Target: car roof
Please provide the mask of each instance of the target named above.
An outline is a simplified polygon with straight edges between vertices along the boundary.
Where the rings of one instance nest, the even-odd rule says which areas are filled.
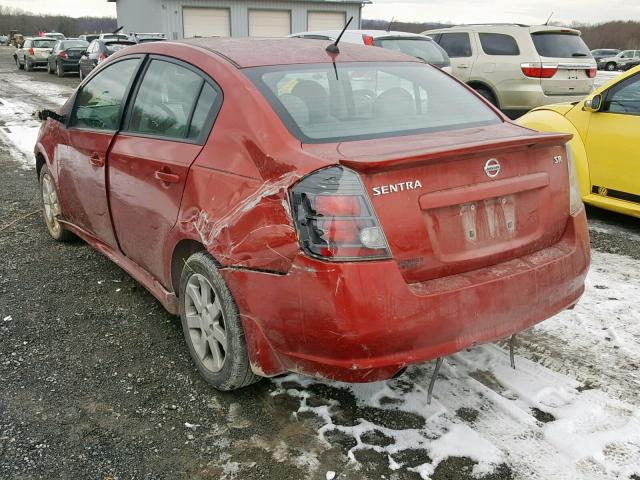
[[[226,58],[239,68],[276,65],[322,63],[330,63],[333,57],[325,50],[328,44],[326,40],[319,40],[295,38],[244,38],[212,37],[183,40],[178,43],[208,50]],[[334,57],[336,62],[363,62],[390,61],[419,62],[416,58],[387,49],[373,48],[342,41],[339,45],[340,53]],[[148,48],[153,48],[154,43],[150,43]],[[161,42],[168,46],[171,42]]]
[[[580,30],[567,27],[546,25],[505,24],[495,23],[488,23],[486,24],[478,24],[456,25],[450,27],[446,27],[427,30],[422,34],[427,35],[439,33],[462,31],[472,31],[495,32],[497,33],[505,31],[519,32],[527,29],[529,33],[548,32],[557,32],[581,35]]]

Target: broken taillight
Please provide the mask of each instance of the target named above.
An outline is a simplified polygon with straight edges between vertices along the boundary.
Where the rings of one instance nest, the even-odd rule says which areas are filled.
[[[63,51],[59,53],[59,57],[64,60],[66,60],[68,59],[68,55],[66,51]]]
[[[528,63],[521,63],[521,69],[524,75],[528,77],[535,78],[551,78],[557,73],[558,69],[558,64]]]
[[[362,260],[390,258],[390,252],[386,238],[359,177],[354,171],[340,167],[330,167],[315,172],[304,178],[293,187],[290,194],[293,216],[302,250],[311,256],[333,261]]]

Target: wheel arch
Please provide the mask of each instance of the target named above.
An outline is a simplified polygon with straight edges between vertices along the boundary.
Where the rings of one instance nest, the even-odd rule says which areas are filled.
[[[179,296],[180,278],[181,278],[182,268],[188,258],[195,253],[206,251],[205,246],[200,242],[196,240],[187,238],[181,240],[174,246],[171,257],[170,270],[170,275],[171,285],[176,296]],[[220,263],[213,257],[212,257],[217,265]]]
[[[519,125],[535,130],[546,132],[569,133],[574,136],[569,143],[572,149],[574,161],[578,175],[581,194],[583,199],[590,194],[591,184],[587,151],[582,138],[575,126],[566,117],[555,111],[546,109],[534,110],[528,113],[516,120]]]
[[[475,90],[478,88],[482,88],[488,90],[493,96],[496,101],[496,107],[500,109],[500,100],[496,89],[494,88],[486,82],[481,80],[470,80],[467,84]]]

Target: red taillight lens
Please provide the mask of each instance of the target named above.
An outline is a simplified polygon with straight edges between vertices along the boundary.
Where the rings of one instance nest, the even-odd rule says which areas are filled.
[[[369,46],[373,46],[374,44],[374,39],[372,36],[364,34],[363,37],[363,41],[365,45]]]
[[[389,258],[390,254],[386,239],[359,176],[353,171],[339,167],[330,167],[313,173],[303,179],[292,188],[290,196],[294,220],[302,249],[311,256],[338,261]]]
[[[100,53],[98,57],[98,63],[102,62],[102,61],[106,60],[106,57],[104,53]]]
[[[524,75],[528,77],[535,78],[551,78],[557,73],[558,69],[558,65],[554,65],[538,63],[521,63],[521,69]]]
[[[595,78],[597,74],[597,67],[591,67],[587,72],[589,78]]]
[[[29,48],[28,53],[29,55],[34,56],[35,54],[35,52],[33,48]]]
[[[66,51],[62,51],[61,53],[60,51],[59,57],[62,59],[66,60],[68,59],[68,55]]]

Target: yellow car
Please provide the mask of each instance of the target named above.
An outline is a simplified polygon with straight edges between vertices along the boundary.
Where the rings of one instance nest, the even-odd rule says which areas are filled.
[[[517,120],[519,124],[539,131],[572,133],[574,137],[570,142],[578,174],[581,193],[584,202],[595,206],[640,218],[640,65],[623,74],[596,90],[582,101],[571,104],[554,104],[536,108]]]

